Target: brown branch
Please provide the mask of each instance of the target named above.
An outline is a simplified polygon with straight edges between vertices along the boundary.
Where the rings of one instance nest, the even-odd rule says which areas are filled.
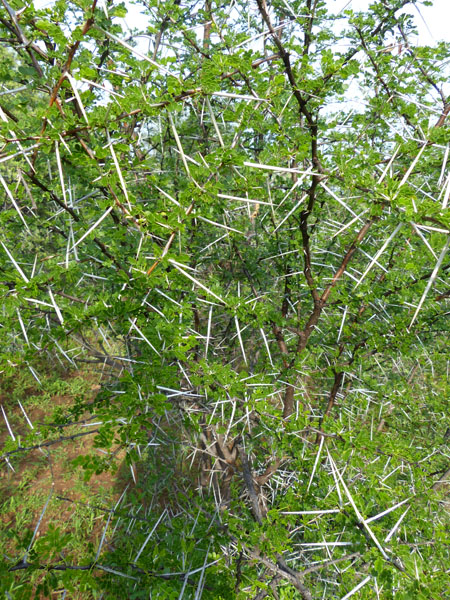
[[[319,299],[315,304],[314,308],[303,330],[298,333],[298,340],[296,352],[297,357],[306,347],[309,338],[318,322],[324,307],[334,286],[342,276],[348,264],[352,258],[359,244],[365,236],[373,223],[377,219],[373,218],[366,223],[362,228],[351,245],[343,259],[341,264],[330,283],[324,291]],[[287,418],[294,412],[294,388],[291,384],[287,384],[285,392],[284,401],[283,417]],[[274,331],[280,348],[285,348],[284,354],[288,353],[287,348],[285,344],[280,330],[277,327]],[[295,362],[295,356],[291,361],[290,366]]]
[[[320,299],[312,273],[311,259],[310,242],[310,238],[308,230],[308,218],[312,211],[308,208],[308,210],[302,211],[300,217],[300,227],[303,245],[304,267],[304,274],[315,306],[319,303]],[[315,192],[318,182],[317,177],[314,177],[309,191],[311,210],[315,200]]]
[[[291,86],[294,95],[299,105],[300,111],[306,119],[310,127],[314,127],[315,123],[312,115],[307,108],[307,102],[303,97],[298,86],[295,78],[293,72],[289,54],[284,47],[273,26],[267,11],[267,7],[266,0],[256,0],[259,11],[264,21],[270,32],[279,52],[279,55],[283,62],[285,69],[285,73]]]
[[[442,489],[447,490],[450,488],[450,468],[448,468],[444,474],[433,484],[432,489],[436,491],[438,491]]]
[[[255,475],[254,479],[257,484],[261,486],[267,483],[277,470],[280,466],[282,461],[280,458],[276,458],[273,463],[269,464],[269,465],[266,469],[262,475],[256,476]]]
[[[82,432],[68,436],[63,436],[58,438],[54,440],[49,440],[40,444],[33,445],[28,447],[18,447],[17,449],[3,453],[0,457],[0,460],[3,460],[11,456],[20,452],[30,451],[33,450],[51,446],[62,442],[93,434],[99,432],[99,429],[94,429],[86,432]]]
[[[61,76],[50,94],[49,108],[56,104],[61,114],[64,115],[60,102],[57,97],[60,88],[69,71],[76,52],[82,40],[78,39],[70,48],[68,58],[62,70]],[[85,22],[81,32],[81,36],[84,36],[94,24],[94,20],[93,16],[96,6],[98,0],[94,0],[91,9],[91,15]],[[44,117],[40,134],[41,138],[45,133],[48,121],[46,117]],[[33,154],[32,163],[34,165],[37,155],[37,148]]]
[[[10,572],[21,570],[25,570],[30,567],[34,569],[49,571],[64,571],[69,570],[90,571],[94,569],[98,569],[102,571],[137,581],[139,581],[138,578],[125,573],[120,572],[115,565],[111,566],[92,562],[86,565],[71,565],[67,564],[45,565],[34,565],[23,560],[7,570]],[[168,580],[175,578],[188,581],[192,586],[197,584],[192,578],[188,577],[189,572],[161,573],[146,570],[139,567],[133,563],[126,563],[124,567],[131,567],[135,573]],[[203,586],[208,590],[210,586]]]
[[[57,97],[58,92],[66,76],[69,71],[76,52],[80,46],[81,40],[79,39],[70,47],[69,51],[68,58],[64,66],[60,77],[57,83],[54,87],[50,96],[49,106],[51,107],[54,103]],[[97,4],[97,0],[93,0],[93,3],[90,10],[91,15],[85,22],[81,31],[81,36],[84,36],[94,24],[94,19],[93,15]]]
[[[450,111],[450,102],[447,102],[444,106],[444,108],[439,118],[434,127],[439,128],[443,126],[448,115]]]
[[[34,173],[27,171],[26,176],[38,187],[49,194],[51,198],[56,204],[69,213],[74,220],[79,223],[81,222],[80,218],[74,210],[66,204],[51,190],[36,177]],[[107,258],[113,262],[117,269],[122,271],[130,279],[130,274],[126,269],[109,251],[104,243],[95,236],[93,240]]]
[[[210,44],[211,30],[212,26],[211,15],[211,10],[212,0],[205,0],[204,8],[204,12],[207,16],[207,20],[204,25],[203,34],[203,50],[206,51],[208,50]]]
[[[312,600],[312,596],[309,590],[302,582],[302,574],[298,573],[287,565],[282,555],[278,553],[276,564],[259,554],[259,552],[249,551],[250,555],[261,562],[275,574],[289,580],[300,593],[304,600]],[[255,519],[260,526],[266,517],[267,513],[267,509],[261,505],[260,495],[257,493],[249,459],[245,451],[240,451],[242,463],[242,471],[244,482],[248,492],[252,506],[252,511]]]
[[[307,24],[305,28],[304,35],[304,45],[302,53],[304,57],[308,56],[311,43],[312,39],[312,31],[314,20],[315,12],[317,5],[317,0],[314,0],[314,5],[311,9],[312,0],[307,0],[306,8],[307,10],[307,15],[306,20]]]
[[[19,119],[8,109],[2,104],[0,104],[0,107],[5,114],[12,120],[16,123],[20,122],[19,121]],[[5,142],[7,142],[11,140],[5,139]],[[39,139],[41,138],[37,138],[35,139]]]
[[[374,59],[366,43],[362,32],[357,28],[355,28],[361,41],[361,45],[363,49],[374,69],[376,76],[385,92],[388,97],[387,102],[393,101],[393,104],[396,103],[397,97],[395,92],[391,91],[387,83],[381,74],[380,70],[379,65]],[[421,130],[418,131],[416,127],[411,120],[406,112],[402,111],[401,115],[409,127],[410,127],[416,131],[420,134]]]
[[[245,451],[239,450],[242,463],[242,471],[243,479],[249,495],[252,506],[252,512],[257,522],[261,525],[266,515],[266,511],[261,508],[261,503],[259,495],[256,490],[255,486],[250,462]]]
[[[164,108],[175,102],[180,102],[203,93],[203,89],[200,87],[187,90],[175,96],[170,100],[164,101],[151,105],[151,108]],[[88,131],[93,128],[89,125],[81,125],[61,132],[61,137],[66,138],[77,134],[84,131]],[[144,109],[138,108],[122,114],[114,118],[113,122],[118,122],[128,118],[133,117],[142,113]],[[251,64],[251,68],[255,69],[261,65],[279,58],[278,53],[273,55],[256,60]],[[27,141],[31,140],[34,141],[42,139],[42,133],[38,136],[28,136],[9,138],[4,138],[5,142]],[[220,78],[221,81],[240,75],[239,71],[222,74]],[[10,117],[17,122],[18,118]]]
[[[289,567],[281,556],[279,556],[277,562],[275,563],[255,551],[247,550],[251,558],[262,564],[266,567],[273,573],[290,582],[300,593],[303,600],[313,600],[311,593],[301,581],[302,575]]]
[[[334,376],[334,380],[332,388],[330,392],[326,409],[324,413],[324,417],[329,415],[334,405],[336,397],[343,381],[344,375],[344,371],[335,372]]]
[[[13,27],[8,27],[8,29],[13,30],[18,39],[25,49],[29,56],[35,69],[41,78],[43,76],[43,72],[37,60],[32,51],[30,46],[32,46],[34,50],[38,49],[38,53],[42,56],[42,55],[46,56],[44,52],[35,44],[30,43],[30,42],[25,36],[20,26],[17,18],[16,13],[11,7],[6,0],[1,0],[11,19],[13,23]]]
[[[422,74],[425,79],[437,92],[441,98],[445,110],[446,103],[446,99],[442,89],[441,90],[425,70],[417,58],[415,54],[411,49],[407,37],[401,24],[399,24],[398,28],[405,43],[405,47],[408,53],[412,58],[417,67]]]
[[[364,238],[372,225],[376,220],[376,218],[372,218],[364,224],[344,257],[340,266],[333,277],[333,279],[324,291],[320,299],[320,303],[322,307],[326,303],[333,288],[344,273],[348,264],[351,260],[358,246]]]

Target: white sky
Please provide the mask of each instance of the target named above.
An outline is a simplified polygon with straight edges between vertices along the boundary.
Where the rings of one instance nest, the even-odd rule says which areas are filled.
[[[418,45],[433,45],[439,41],[450,41],[450,0],[434,0],[432,7],[423,6],[415,7],[411,5],[407,7],[407,12],[415,16],[419,34]],[[350,8],[361,11],[366,10],[373,0],[329,0],[329,4],[333,7],[336,12],[345,8]]]
[[[420,45],[433,45],[437,42],[442,40],[450,42],[450,0],[434,0],[432,7],[422,6],[419,7],[409,6],[407,11],[416,16],[416,23],[418,27],[419,37],[417,43]],[[328,0],[330,7],[336,12],[352,7],[355,10],[366,10],[373,0]],[[138,20],[136,7],[128,0],[124,0],[129,10],[129,14],[126,20],[131,27],[136,26]],[[34,4],[38,9],[53,4],[53,0],[34,0]]]

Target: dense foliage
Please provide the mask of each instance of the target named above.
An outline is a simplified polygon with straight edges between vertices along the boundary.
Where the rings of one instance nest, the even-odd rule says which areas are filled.
[[[49,598],[51,589],[108,598],[447,598],[449,542],[445,538],[448,466],[448,286],[450,226],[446,79],[450,45],[416,46],[411,0],[374,1],[366,12],[335,11],[323,0],[144,1],[135,3],[59,0],[41,10],[20,1],[3,2],[0,17],[1,263],[2,315],[0,365],[5,380],[26,369],[39,381],[38,357],[70,367],[97,363],[110,377],[92,403],[80,394],[68,413],[49,414],[48,424],[19,439],[10,436],[1,455],[6,469],[31,446],[56,447],[66,428],[95,414],[97,451],[76,461],[89,474],[110,468],[119,449],[125,448],[133,479],[121,504],[112,511],[99,545],[77,558],[53,529],[37,540],[35,529],[17,538],[16,555],[3,558],[0,588],[9,598],[29,598],[36,591]],[[122,17],[140,7],[129,31]]]

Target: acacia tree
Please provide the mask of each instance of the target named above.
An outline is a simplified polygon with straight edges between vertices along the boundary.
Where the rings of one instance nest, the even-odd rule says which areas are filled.
[[[78,459],[88,474],[108,468],[118,448],[126,448],[134,483],[139,473],[139,493],[129,492],[120,508],[112,509],[100,544],[79,561],[48,536],[35,543],[36,530],[3,565],[1,584],[12,598],[29,598],[38,574],[46,573],[39,589],[90,589],[94,597],[213,598],[411,598],[444,598],[448,545],[444,544],[445,515],[440,504],[448,476],[445,412],[448,382],[445,346],[449,232],[448,115],[450,107],[443,84],[450,47],[442,42],[433,48],[416,46],[409,0],[375,1],[366,12],[334,11],[322,0],[204,2],[144,1],[130,32],[121,20],[131,5],[61,0],[42,10],[2,0],[1,39],[11,68],[1,70],[2,209],[1,274],[3,295],[2,368],[5,377],[27,366],[37,378],[35,357],[44,353],[66,365],[94,362],[109,370],[110,381],[91,404],[82,399],[64,416],[19,441],[9,440],[2,455],[7,468],[25,451],[64,440],[64,430],[88,412],[100,421],[95,444],[104,453]]]

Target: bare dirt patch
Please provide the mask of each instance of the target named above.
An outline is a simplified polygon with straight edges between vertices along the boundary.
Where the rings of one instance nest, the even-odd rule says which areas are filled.
[[[88,433],[98,428],[89,421],[90,415],[83,415],[76,424],[60,427],[51,427],[52,417],[56,408],[63,413],[73,404],[77,395],[83,394],[84,399],[92,401],[100,388],[98,374],[76,371],[64,375],[60,381],[43,389],[33,386],[23,387],[19,398],[13,389],[4,391],[0,399],[5,413],[0,412],[0,455],[12,434],[21,447],[28,448],[33,445],[27,438],[33,431],[46,430],[46,440],[54,441],[62,437],[71,437],[82,432],[82,436],[45,446],[11,454],[5,458],[0,466],[0,550],[11,565],[17,564],[28,550],[39,544],[43,538],[57,530],[57,537],[67,540],[63,550],[55,555],[50,553],[48,563],[52,565],[64,562],[68,564],[86,563],[98,547],[107,523],[109,511],[119,499],[125,485],[122,469],[120,478],[110,471],[94,475],[86,482],[82,468],[74,466],[73,461],[77,456],[100,452],[94,446],[95,433]],[[93,597],[84,591],[81,595],[74,592],[65,596],[66,600]],[[46,574],[33,574],[35,591]],[[35,598],[46,598],[45,594],[33,592]],[[124,456],[123,452],[117,454],[116,459],[123,460]],[[20,409],[19,399],[26,414]],[[18,576],[23,575],[23,571],[17,571]],[[103,548],[107,549],[107,537]]]

